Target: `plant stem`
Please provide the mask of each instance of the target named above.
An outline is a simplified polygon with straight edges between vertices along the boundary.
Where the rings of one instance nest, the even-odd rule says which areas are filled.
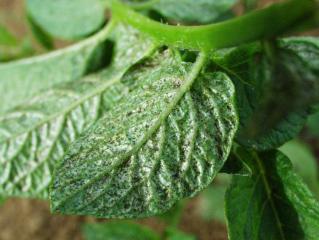
[[[254,11],[250,13],[240,17],[220,23],[200,26],[173,26],[160,23],[150,19],[138,13],[116,0],[113,0],[111,8],[114,17],[132,26],[154,38],[160,44],[193,50],[198,50],[206,52],[217,49],[235,46],[241,44],[258,40],[270,38],[287,31],[297,23],[312,16],[319,7],[315,0],[290,0],[283,3],[274,4],[264,9]]]

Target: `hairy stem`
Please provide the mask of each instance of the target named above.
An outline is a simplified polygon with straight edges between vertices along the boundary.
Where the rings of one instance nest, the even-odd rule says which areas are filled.
[[[301,21],[310,17],[314,14],[318,8],[318,3],[314,0],[290,0],[283,3],[274,4],[264,9],[254,11],[250,13],[240,17],[220,23],[200,26],[173,26],[160,23],[150,19],[136,12],[129,7],[117,0],[112,0],[111,5],[113,16],[118,19],[129,24],[152,37],[161,44],[193,50],[198,50],[206,52],[217,49],[235,46],[240,44],[273,37],[287,31]]]

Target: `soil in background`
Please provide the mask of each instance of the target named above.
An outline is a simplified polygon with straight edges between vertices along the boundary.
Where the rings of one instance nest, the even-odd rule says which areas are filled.
[[[81,226],[86,223],[105,222],[105,220],[100,220],[90,217],[60,216],[50,214],[48,203],[37,200],[15,199],[9,199],[0,209],[0,240],[84,240],[81,231]],[[227,234],[225,226],[220,223],[212,221],[204,221],[197,213],[195,209],[196,199],[189,203],[184,212],[180,225],[179,224],[180,229],[197,237],[198,240],[227,240]],[[143,219],[137,222],[150,227],[154,230],[161,234],[165,228],[165,224],[160,220],[153,218]],[[139,239],[131,239],[135,240]]]

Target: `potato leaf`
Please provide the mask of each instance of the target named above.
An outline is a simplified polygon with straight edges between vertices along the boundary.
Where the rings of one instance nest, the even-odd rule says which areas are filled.
[[[292,165],[287,157],[278,151],[274,150],[258,154],[254,152],[249,152],[245,150],[241,150],[241,154],[242,160],[247,162],[253,170],[253,177],[238,176],[234,176],[231,185],[226,194],[226,213],[228,221],[229,240],[244,240],[249,239],[253,240],[270,239],[282,240],[293,239],[300,239],[315,240],[319,238],[319,204],[300,177],[293,172]]]
[[[0,208],[1,206],[2,205],[3,205],[6,199],[4,197],[0,196]]]
[[[316,137],[319,137],[319,110],[317,113],[313,114],[310,116],[309,117],[307,122],[307,126],[310,133],[312,135]]]
[[[18,45],[18,41],[16,37],[8,30],[4,26],[0,25],[0,46],[16,46]]]
[[[224,204],[224,197],[227,187],[228,184],[222,183],[215,183],[217,179],[215,179],[213,184],[202,192],[199,199],[198,210],[198,211],[203,219],[207,221],[215,220],[221,223],[225,223],[226,221],[225,217]]]
[[[198,239],[194,236],[183,232],[178,230],[175,228],[168,228],[165,232],[166,240],[195,240]]]
[[[257,45],[251,45],[223,51],[223,56],[215,57],[214,60],[223,69],[229,73],[236,87],[237,100],[240,118],[240,129],[237,135],[237,139],[240,143],[258,150],[265,150],[275,148],[280,146],[297,135],[305,124],[311,106],[319,100],[319,64],[318,60],[319,56],[319,42],[317,38],[296,38],[279,41],[279,49],[276,49],[272,60],[270,60],[263,49]]]
[[[250,11],[256,8],[257,8],[258,2],[258,0],[243,0],[243,5],[245,9],[246,12]]]
[[[1,62],[5,62],[24,57],[31,55],[33,52],[33,50],[30,43],[29,43],[27,38],[22,41],[18,40],[6,27],[0,24],[0,65],[2,63]]]
[[[237,1],[237,0],[183,0],[175,1],[177,0],[160,0],[151,7],[157,11],[164,16],[171,20],[186,23],[203,23],[211,23],[221,18],[228,13]]]
[[[250,176],[251,174],[251,169],[242,161],[236,155],[234,151],[232,151],[229,156],[223,167],[220,171],[220,173],[223,173],[235,175],[241,175]],[[235,149],[237,145],[233,145],[235,146],[233,148]]]
[[[161,239],[159,235],[148,228],[141,225],[136,224],[128,222],[108,222],[110,223],[90,224],[86,224],[83,229],[84,235],[86,240],[143,240],[159,240]]]
[[[104,7],[101,0],[61,0],[57,1],[47,0],[27,0],[26,4],[27,10],[30,15],[37,24],[47,32],[54,36],[65,39],[78,39],[89,35],[93,33],[101,27],[104,21]]]
[[[194,64],[182,62],[178,54],[170,50],[156,53],[153,58],[131,69],[120,82],[129,88],[129,94],[123,99],[78,140],[72,144],[68,153],[56,169],[50,196],[52,211],[67,214],[93,215],[100,217],[144,217],[162,213],[168,210],[182,198],[193,196],[209,184],[227,159],[235,132],[237,128],[237,117],[234,105],[234,91],[233,86],[227,75],[219,72],[207,73],[202,72],[206,59],[201,55]]]
[[[93,55],[96,49],[104,43],[113,27],[113,24],[111,24],[99,33],[92,37],[72,46],[52,52],[48,54],[31,58],[25,59],[3,64],[0,64],[0,92],[1,96],[0,113],[22,103],[26,100],[33,96],[40,90],[46,89],[56,84],[78,79],[86,73],[88,67],[92,62]]]
[[[19,196],[37,198],[48,198],[48,186],[51,180],[51,173],[56,162],[62,158],[69,144],[77,138],[85,128],[91,125],[128,91],[115,84],[129,67],[148,54],[153,48],[153,44],[145,40],[134,30],[128,27],[118,25],[110,36],[115,42],[113,62],[108,68],[97,74],[91,75],[79,80],[57,86],[42,93],[21,105],[9,111],[0,118],[0,195],[7,196]]]
[[[309,188],[314,194],[319,200],[319,184],[318,175],[317,162],[316,158],[307,145],[303,143],[299,140],[293,140],[283,145],[280,149],[291,161],[297,174],[301,176]]]

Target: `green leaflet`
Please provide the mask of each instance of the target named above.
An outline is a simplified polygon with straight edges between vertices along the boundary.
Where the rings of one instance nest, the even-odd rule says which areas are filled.
[[[257,7],[258,3],[258,0],[243,0],[243,4],[246,12],[253,10]]]
[[[33,52],[30,46],[26,40],[21,42],[6,28],[0,24],[0,65],[2,61],[3,62],[6,62],[15,59],[27,56],[32,54]]]
[[[7,30],[4,26],[0,25],[0,46],[16,46],[18,45],[18,41],[14,35]]]
[[[187,200],[183,200],[179,201],[170,209],[163,214],[157,216],[157,218],[163,222],[168,226],[175,227],[177,227],[182,217],[183,211],[187,202]]]
[[[204,220],[209,221],[214,220],[223,223],[225,223],[224,202],[224,197],[226,190],[226,186],[224,185],[219,184],[215,184],[204,190],[201,194],[199,205],[199,212],[201,216]]]
[[[207,23],[211,23],[223,17],[228,14],[231,9],[237,1],[237,0],[183,0],[175,1],[177,0],[160,0],[151,7],[157,11],[164,16],[171,20],[186,23],[199,23],[203,24]]]
[[[251,170],[244,162],[240,161],[234,152],[232,151],[229,156],[223,167],[220,171],[220,173],[223,173],[235,175],[241,175],[250,176],[251,174]],[[233,148],[236,148],[237,144],[233,144]]]
[[[136,224],[128,222],[124,222],[112,222],[100,224],[86,224],[83,229],[84,235],[86,240],[143,240],[159,240],[161,239],[159,235],[148,228],[141,225]]]
[[[26,3],[27,10],[35,22],[47,32],[54,36],[65,39],[76,39],[88,36],[100,28],[105,20],[104,15],[104,7],[101,0],[61,0],[57,1],[47,0],[27,0]]]
[[[293,140],[283,145],[280,149],[291,161],[297,174],[301,176],[309,188],[314,194],[319,200],[319,186],[318,175],[317,162],[316,158],[307,145],[303,143],[299,140]]]
[[[307,187],[302,181],[300,177],[295,174],[292,169],[292,165],[287,157],[275,150],[258,154],[253,152],[252,153],[242,150],[240,154],[243,160],[249,164],[253,170],[253,177],[237,176],[233,177],[232,183],[226,194],[226,213],[228,221],[229,240],[288,240],[292,239],[305,240],[314,240],[319,239],[319,205]]]
[[[165,232],[166,238],[164,239],[169,240],[194,240],[198,239],[196,237],[185,233],[178,230],[174,228],[168,228]]]
[[[220,169],[227,158],[237,126],[237,117],[234,105],[234,90],[231,82],[225,74],[219,72],[213,73],[201,73],[205,61],[203,56],[199,57],[195,64],[183,63],[178,55],[169,50],[155,54],[152,59],[134,67],[126,74],[121,83],[129,88],[129,94],[91,128],[78,140],[72,144],[64,159],[56,169],[50,195],[52,211],[68,214],[91,215],[102,217],[144,217],[162,213],[166,211],[183,198],[193,196],[209,184]]]
[[[56,161],[62,158],[69,144],[77,138],[81,132],[93,123],[128,91],[123,87],[115,84],[129,67],[150,53],[154,47],[152,43],[142,38],[136,31],[129,27],[117,25],[109,36],[115,43],[113,62],[108,68],[97,74],[88,76],[83,79],[57,86],[42,93],[21,105],[9,111],[0,118],[0,195],[7,196],[19,196],[37,198],[48,198],[48,186],[51,180],[51,173]]]
[[[319,137],[319,112],[318,112],[310,116],[309,117],[307,123],[308,131],[309,129],[310,134],[314,136]]]
[[[191,0],[181,0],[177,1],[171,0],[153,0],[145,1],[123,0],[125,2],[129,5],[137,10],[153,10],[148,13],[152,15],[154,10],[158,15],[157,17],[160,19],[164,18],[172,22],[176,22],[190,24],[206,24],[224,20],[230,18],[234,17],[234,13],[232,12],[232,8],[238,0],[199,0],[195,1]]]
[[[279,47],[274,54],[274,58],[272,63],[265,55],[260,46],[252,45],[237,48],[224,51],[221,56],[214,57],[214,61],[224,69],[231,75],[237,90],[237,100],[240,118],[240,129],[237,135],[237,140],[243,145],[260,150],[265,150],[275,148],[296,136],[305,124],[308,114],[309,107],[318,100],[319,86],[319,64],[318,60],[319,54],[318,39],[314,38],[286,39],[279,42]]]
[[[103,44],[108,36],[109,32],[113,26],[112,22],[109,26],[94,36],[77,44],[64,49],[58,50],[45,55],[21,60],[4,64],[0,64],[0,92],[1,96],[0,113],[22,103],[26,100],[33,96],[40,90],[46,89],[58,83],[67,82],[73,80],[78,79],[85,74],[94,57],[95,50]]]
[[[292,51],[297,55],[306,63],[308,68],[315,72],[317,74],[319,74],[319,57],[318,59],[319,51],[319,38],[317,37],[290,37],[292,38],[283,39],[281,42],[281,47]]]
[[[5,201],[6,199],[4,197],[0,196],[0,208],[1,206]]]

